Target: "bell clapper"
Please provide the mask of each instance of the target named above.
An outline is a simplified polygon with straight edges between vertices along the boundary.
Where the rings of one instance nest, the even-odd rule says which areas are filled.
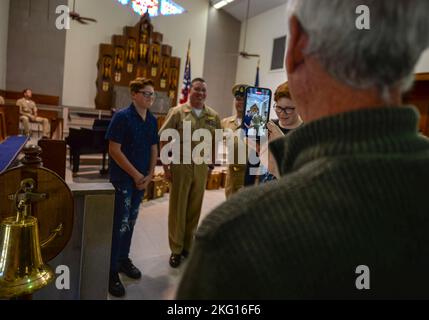
[[[21,200],[16,207],[17,207],[16,223],[24,223],[26,218],[27,218],[28,212],[27,213],[28,207],[24,200]]]

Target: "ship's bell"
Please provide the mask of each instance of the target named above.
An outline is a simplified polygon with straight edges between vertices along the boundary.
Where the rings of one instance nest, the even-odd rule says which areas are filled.
[[[29,295],[49,284],[54,278],[54,274],[51,268],[43,262],[41,254],[41,243],[39,242],[38,225],[38,221],[36,217],[26,215],[27,207],[23,201],[18,208],[17,216],[5,219],[0,226],[0,298],[11,298]]]

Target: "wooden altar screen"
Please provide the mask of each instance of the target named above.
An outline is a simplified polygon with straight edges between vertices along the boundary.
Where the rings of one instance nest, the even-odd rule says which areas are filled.
[[[128,88],[129,82],[138,77],[150,78],[154,81],[157,94],[157,99],[151,111],[162,118],[171,106],[176,105],[178,96],[178,81],[180,69],[180,58],[172,57],[172,47],[162,43],[163,39],[163,34],[154,31],[148,13],[141,18],[141,20],[133,27],[124,27],[123,35],[113,35],[111,44],[100,44],[99,51],[99,59],[97,65],[98,71],[98,75],[96,83],[97,89],[97,95],[95,101],[96,108],[103,110],[110,110],[114,108],[114,103],[115,93],[119,87],[124,93],[126,88]],[[167,108],[159,106],[161,101],[164,106],[167,100]]]

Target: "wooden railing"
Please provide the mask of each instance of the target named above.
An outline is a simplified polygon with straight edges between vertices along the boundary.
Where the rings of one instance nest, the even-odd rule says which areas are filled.
[[[18,135],[19,133],[19,109],[17,106],[8,104],[6,105],[0,105],[0,112],[3,112],[5,116],[5,123],[6,127],[5,134],[6,138],[7,136]]]
[[[32,100],[33,100],[39,105],[45,105],[56,106],[60,105],[60,99],[58,96],[54,96],[38,94],[33,93],[33,95]],[[22,98],[23,97],[23,93],[22,92],[10,91],[6,91],[4,94],[5,99],[9,100],[13,100],[15,101]]]

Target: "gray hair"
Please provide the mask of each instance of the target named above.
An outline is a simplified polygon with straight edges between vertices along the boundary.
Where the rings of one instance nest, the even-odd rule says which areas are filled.
[[[414,78],[413,74],[414,68],[421,54],[429,45],[429,0],[290,0],[288,8],[290,15],[295,15],[310,38],[306,54],[316,55],[322,65],[333,77],[355,88],[364,89],[376,87],[385,99],[389,99],[389,93],[390,89],[398,86],[403,92],[410,88]],[[356,26],[356,21],[359,16],[355,9],[360,5],[367,5],[370,11],[371,30],[359,30]]]

